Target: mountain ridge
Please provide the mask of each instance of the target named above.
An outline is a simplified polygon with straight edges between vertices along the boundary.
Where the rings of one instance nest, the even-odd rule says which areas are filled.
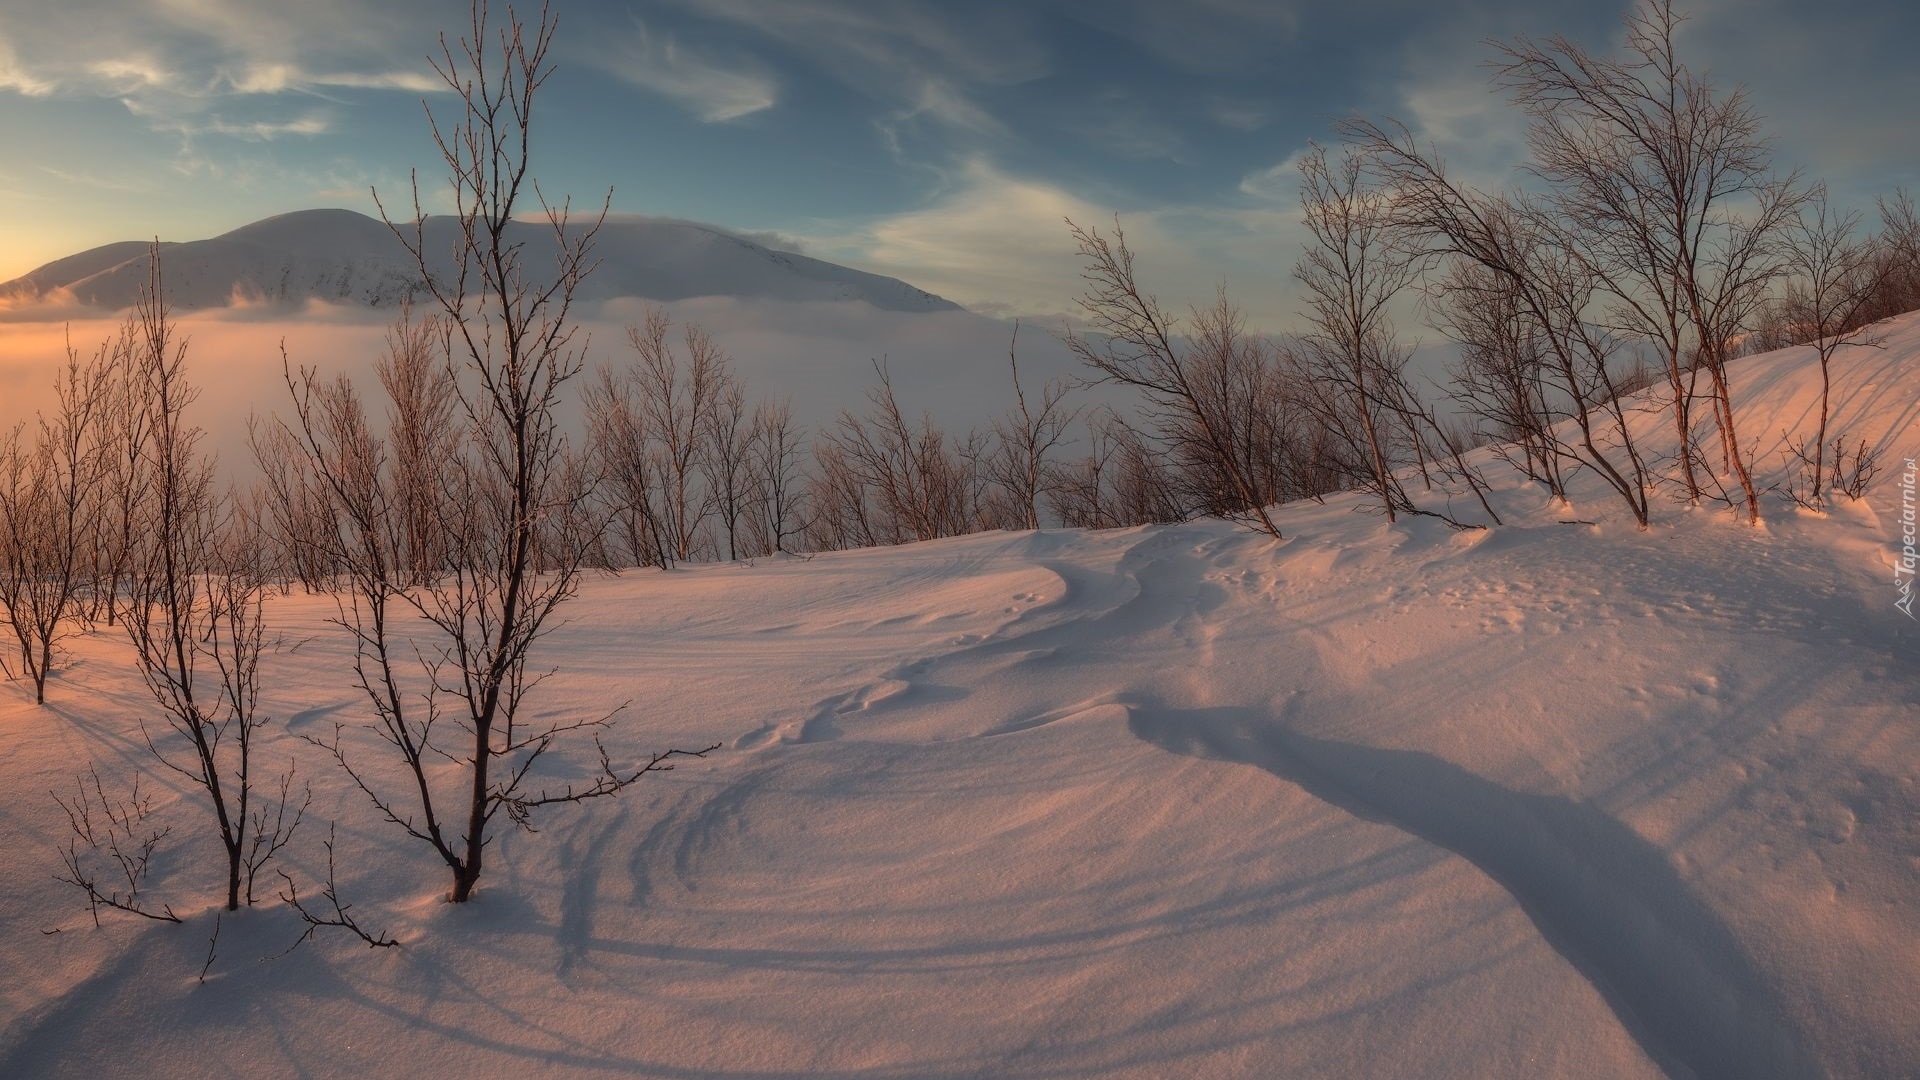
[[[297,307],[313,301],[380,308],[394,306],[425,288],[414,258],[384,222],[347,209],[293,210],[256,221],[207,239],[161,244],[167,299],[178,310],[195,310],[257,304]],[[618,217],[604,222],[594,240],[595,271],[583,283],[575,299],[593,301],[632,298],[668,302],[705,296],[813,302],[863,301],[881,310],[907,312],[959,310],[958,305],[899,280],[771,247],[717,226],[655,217]],[[74,253],[0,285],[0,301],[16,304],[71,304],[100,310],[132,307],[147,278],[147,242],[123,241]],[[523,246],[523,264],[534,274],[553,263],[557,244],[545,222],[515,221],[508,226],[509,240]],[[450,276],[457,220],[436,214],[422,223],[430,273]]]

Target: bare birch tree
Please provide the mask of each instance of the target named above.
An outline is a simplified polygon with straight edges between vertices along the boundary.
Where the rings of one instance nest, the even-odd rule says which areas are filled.
[[[1132,387],[1143,393],[1147,421],[1172,455],[1201,470],[1194,477],[1208,488],[1205,511],[1244,521],[1277,539],[1283,534],[1268,508],[1283,498],[1269,446],[1259,445],[1260,428],[1277,435],[1258,413],[1237,414],[1234,407],[1253,405],[1257,391],[1270,390],[1276,377],[1272,348],[1246,337],[1242,321],[1223,296],[1215,307],[1195,311],[1191,345],[1171,316],[1136,281],[1134,257],[1117,225],[1112,239],[1068,221],[1083,261],[1083,278],[1088,288],[1078,302],[1090,319],[1092,334],[1068,334],[1066,345],[1104,381]],[[1261,386],[1232,386],[1252,378]]]
[[[874,361],[877,382],[868,391],[868,407],[864,413],[843,410],[835,428],[823,434],[815,452],[822,482],[812,502],[833,526],[832,546],[906,543],[960,535],[976,530],[981,485],[979,464],[983,454],[982,440],[972,435],[957,444],[926,414],[916,423],[909,420],[896,395],[886,363]]]
[[[553,71],[547,59],[556,22],[548,10],[530,27],[509,10],[504,26],[492,26],[485,3],[476,3],[457,47],[443,36],[434,69],[455,97],[458,118],[445,124],[428,114],[448,177],[457,231],[450,272],[437,273],[416,178],[412,224],[388,222],[414,259],[442,322],[442,345],[460,436],[438,474],[432,527],[441,565],[426,583],[404,588],[389,537],[403,531],[387,451],[345,389],[319,396],[311,376],[295,384],[302,440],[317,482],[342,509],[363,513],[337,540],[353,584],[342,600],[340,619],[355,641],[357,679],[375,714],[375,731],[399,754],[410,781],[396,790],[356,763],[338,730],[326,746],[382,816],[431,848],[451,874],[450,901],[465,902],[482,877],[492,827],[501,815],[526,828],[540,808],[613,795],[686,751],[667,750],[629,767],[616,766],[596,735],[615,713],[529,722],[522,707],[542,677],[533,660],[557,610],[574,595],[595,528],[585,510],[594,477],[580,469],[561,432],[558,409],[583,360],[571,311],[577,289],[592,268],[592,242],[606,209],[583,224],[572,221],[568,203],[548,204],[530,177],[530,143],[537,92]],[[573,733],[593,734],[599,767],[584,780],[543,787],[535,767]],[[515,215],[530,196],[554,239],[557,263],[544,275],[525,265]],[[386,616],[396,606],[419,618],[422,631],[402,635]],[[336,412],[348,420],[337,425],[317,421]]]
[[[629,388],[629,383],[610,368],[602,368],[584,393],[589,442],[600,480],[600,497],[607,520],[606,543],[618,545],[609,551],[606,561],[610,569],[625,566],[668,566],[673,553],[658,508],[656,461],[645,417]]]
[[[791,553],[791,541],[804,530],[801,469],[801,432],[793,420],[788,399],[760,402],[752,417],[747,445],[748,491],[745,519],[757,554]]]
[[[388,331],[386,349],[375,371],[388,401],[387,438],[392,459],[393,512],[398,515],[394,560],[407,585],[428,585],[446,566],[446,551],[439,524],[449,511],[441,504],[447,493],[446,464],[459,455],[458,394],[454,377],[444,360],[448,353],[447,323],[441,314],[415,318],[410,303],[403,303],[400,316]]]
[[[1554,212],[1525,197],[1487,195],[1453,181],[1436,153],[1419,145],[1402,125],[1356,118],[1341,123],[1342,134],[1367,155],[1369,165],[1394,193],[1394,226],[1425,245],[1429,254],[1466,261],[1485,273],[1456,279],[1461,289],[1493,288],[1544,344],[1552,384],[1550,408],[1563,408],[1575,427],[1572,440],[1554,434],[1551,450],[1570,465],[1588,467],[1620,497],[1641,529],[1649,526],[1649,472],[1627,421],[1624,389],[1613,368],[1620,344],[1617,336],[1587,319],[1605,284],[1577,249],[1579,242]],[[1473,302],[1464,291],[1455,302]]]
[[[291,838],[307,804],[292,808],[292,766],[278,776],[278,797],[255,774],[257,739],[269,720],[258,709],[258,664],[264,645],[262,609],[264,584],[253,562],[260,540],[236,530],[215,480],[214,461],[200,447],[204,432],[188,422],[185,411],[199,393],[185,377],[185,342],[177,338],[164,298],[157,247],[151,257],[151,278],[137,306],[138,333],[132,358],[148,436],[146,454],[134,478],[148,493],[133,552],[133,589],[122,623],[133,646],[142,680],[165,721],[165,732],[141,727],[154,758],[201,790],[207,798],[226,861],[226,909],[253,903],[257,874]]]
[[[1611,303],[1616,327],[1654,345],[1666,371],[1683,484],[1689,502],[1701,497],[1691,420],[1695,369],[1708,375],[1708,395],[1722,446],[1722,463],[1742,488],[1749,520],[1759,520],[1758,494],[1740,445],[1726,369],[1733,346],[1782,270],[1782,237],[1802,196],[1797,177],[1771,174],[1771,148],[1743,89],[1722,93],[1681,59],[1675,40],[1684,19],[1671,0],[1642,0],[1627,19],[1624,55],[1598,56],[1563,38],[1498,44],[1497,78],[1529,115],[1532,168],[1548,182],[1547,202],[1583,239],[1565,248],[1598,282]]]
[[[114,362],[107,346],[87,362],[69,344],[66,364],[57,382],[53,416],[40,415],[28,440],[26,424],[16,428],[0,446],[0,605],[4,605],[18,647],[22,670],[33,685],[36,705],[45,703],[47,681],[61,640],[75,629],[83,591],[97,586],[95,559],[99,549],[108,444],[106,438]]]
[[[107,623],[115,624],[123,595],[131,591],[133,554],[151,494],[139,480],[151,433],[137,363],[140,322],[137,313],[128,316],[113,344],[106,416],[104,420],[101,466],[99,548],[96,590],[103,595]]]
[[[1871,244],[1855,238],[1860,219],[1858,213],[1839,213],[1830,207],[1824,185],[1816,185],[1795,222],[1789,265],[1794,277],[1780,306],[1780,314],[1795,336],[1815,350],[1821,371],[1821,394],[1815,433],[1810,446],[1789,440],[1790,455],[1804,465],[1804,481],[1788,485],[1795,499],[1815,508],[1823,505],[1830,406],[1832,360],[1841,347],[1875,344],[1878,338],[1860,318],[1881,292]]]
[[[1412,282],[1419,268],[1413,256],[1389,243],[1389,196],[1366,183],[1362,155],[1350,149],[1331,163],[1324,147],[1315,145],[1299,161],[1303,215],[1310,238],[1293,274],[1305,288],[1307,331],[1299,341],[1298,355],[1312,386],[1320,391],[1321,413],[1330,430],[1348,442],[1360,464],[1360,476],[1391,522],[1413,504],[1396,476],[1396,447],[1412,434],[1395,421],[1409,392],[1404,373],[1409,354],[1396,343],[1388,307]]]
[[[1066,433],[1080,413],[1064,403],[1071,385],[1064,379],[1054,379],[1041,388],[1038,399],[1031,406],[1020,379],[1017,357],[1017,338],[1019,327],[1016,322],[1008,354],[1009,366],[1016,402],[1014,410],[993,421],[995,448],[987,464],[988,476],[1005,506],[1002,516],[1009,527],[1030,530],[1040,529],[1040,504],[1049,491],[1053,475],[1048,456],[1066,440]]]
[[[637,361],[623,377],[622,391],[635,401],[651,449],[655,510],[671,561],[685,562],[694,559],[702,529],[715,509],[702,469],[704,442],[725,386],[731,381],[727,358],[703,327],[690,323],[680,334],[686,359],[682,362],[670,338],[671,322],[663,309],[650,309],[643,325],[628,327],[628,337]]]
[[[1065,527],[1089,529],[1113,528],[1117,523],[1109,493],[1112,487],[1115,455],[1115,440],[1109,426],[1113,418],[1108,410],[1097,409],[1086,417],[1087,453],[1081,457],[1057,465],[1048,493],[1050,509]]]
[[[1547,368],[1547,349],[1521,300],[1507,279],[1473,262],[1456,258],[1429,286],[1426,302],[1439,327],[1461,346],[1461,356],[1451,370],[1450,394],[1464,415],[1476,423],[1475,434],[1493,446],[1493,451],[1564,504],[1567,498],[1560,457],[1552,429],[1566,413],[1554,407]]]
[[[741,558],[742,527],[749,499],[750,481],[749,441],[752,434],[744,390],[738,378],[724,372],[701,434],[701,467],[728,562]]]
[[[1908,190],[1899,189],[1890,195],[1877,199],[1881,227],[1875,241],[1872,276],[1878,284],[1874,299],[1859,316],[1861,323],[1870,323],[1920,308],[1920,214]]]

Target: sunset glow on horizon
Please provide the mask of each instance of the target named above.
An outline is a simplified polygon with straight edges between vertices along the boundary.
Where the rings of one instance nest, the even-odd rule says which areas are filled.
[[[615,209],[773,234],[778,245],[905,280],[990,315],[1063,311],[1076,287],[1075,262],[1060,219],[1123,220],[1183,302],[1227,280],[1263,326],[1290,321],[1289,249],[1297,239],[1295,159],[1311,140],[1329,141],[1332,120],[1354,112],[1401,116],[1469,175],[1502,178],[1523,153],[1520,122],[1488,84],[1486,39],[1555,32],[1598,45],[1617,40],[1624,3],[1283,4],[1221,0],[1189,5],[1081,2],[869,5],[842,0],[660,0],[629,4],[559,2],[558,72],[543,95],[535,166],[545,191],[594,200],[611,187]],[[315,5],[214,0],[158,5],[106,0],[53,7],[30,0],[0,0],[0,123],[11,149],[0,169],[0,281],[101,243],[146,238],[200,240],[280,212],[330,205],[374,213],[369,187],[403,202],[413,166],[433,199],[432,149],[420,102],[445,104],[427,60],[439,33],[466,25],[466,5],[447,0],[399,5],[361,0]],[[1899,54],[1920,32],[1920,11],[1888,0],[1822,5],[1722,2],[1691,5],[1685,41],[1696,63],[1727,83],[1745,83],[1778,139],[1780,163],[1821,177],[1850,206],[1919,182],[1920,132],[1905,114],[1920,94],[1920,74]]]

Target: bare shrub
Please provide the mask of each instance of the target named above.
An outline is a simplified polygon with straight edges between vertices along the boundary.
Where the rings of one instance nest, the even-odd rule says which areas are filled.
[[[101,908],[117,910],[155,920],[176,923],[181,921],[168,905],[154,906],[142,898],[157,847],[172,830],[148,824],[153,812],[152,798],[142,792],[137,774],[124,798],[110,797],[95,768],[91,766],[84,778],[76,778],[76,791],[70,799],[54,795],[70,824],[70,838],[61,853],[62,869],[55,878],[86,893],[90,913],[97,927]]]
[[[975,434],[955,445],[928,415],[916,423],[909,421],[896,396],[886,363],[875,360],[876,383],[868,389],[868,408],[863,414],[843,410],[834,428],[824,433],[816,445],[816,484],[811,499],[823,547],[838,547],[904,543],[961,535],[976,530],[983,485],[979,468],[984,442]]]
[[[1864,498],[1870,483],[1880,470],[1878,450],[1861,439],[1850,450],[1844,439],[1836,438],[1822,457],[1826,463],[1825,472],[1817,477],[1828,495],[1836,492],[1856,501]],[[1826,505],[1822,496],[1813,495],[1816,479],[1814,472],[1816,456],[1809,453],[1804,444],[1790,441],[1785,455],[1789,468],[1788,480],[1782,491],[1796,505],[1809,509],[1822,509]]]
[[[398,940],[384,934],[367,929],[352,912],[353,904],[343,901],[338,888],[335,855],[335,833],[331,827],[327,840],[323,842],[327,859],[327,869],[324,883],[316,900],[302,900],[297,883],[291,876],[281,871],[283,886],[280,897],[299,917],[306,926],[305,931],[281,955],[290,953],[309,940],[321,930],[331,928],[345,930],[359,939],[370,948],[392,948],[400,946]]]

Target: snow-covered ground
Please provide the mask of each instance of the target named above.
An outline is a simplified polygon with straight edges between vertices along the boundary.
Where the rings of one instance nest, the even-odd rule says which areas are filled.
[[[452,907],[428,851],[383,824],[296,734],[362,718],[328,601],[294,595],[269,608],[285,646],[267,661],[271,710],[285,722],[265,756],[298,759],[320,815],[338,818],[342,891],[367,923],[405,942],[377,952],[337,934],[275,959],[302,927],[274,904],[227,919],[203,983],[216,884],[196,802],[154,776],[179,824],[158,881],[187,924],[90,923],[76,892],[51,881],[68,825],[50,796],[93,760],[108,776],[151,767],[133,721],[143,708],[122,644],[107,632],[78,641],[43,710],[15,685],[0,712],[0,1077],[597,1076],[1895,1077],[1920,1072],[1920,626],[1893,607],[1902,458],[1920,453],[1920,316],[1894,324],[1885,349],[1843,349],[1836,365],[1836,429],[1879,446],[1885,468],[1867,500],[1815,516],[1773,503],[1764,529],[1665,503],[1644,535],[1592,490],[1570,512],[1503,476],[1504,528],[1459,534],[1426,519],[1389,525],[1346,497],[1284,510],[1282,544],[1215,522],[1101,533],[998,533],[894,549],[590,580],[545,654],[557,668],[539,707],[574,716],[632,702],[611,743],[618,756],[719,741],[725,749],[594,806],[544,815],[537,835],[504,831],[474,903]],[[1739,361],[1735,395],[1766,472],[1777,473],[1781,431],[1807,431],[1818,378],[1804,349]],[[324,828],[306,830],[289,862],[302,881],[322,872]],[[1640,417],[1656,445],[1665,421]]]

